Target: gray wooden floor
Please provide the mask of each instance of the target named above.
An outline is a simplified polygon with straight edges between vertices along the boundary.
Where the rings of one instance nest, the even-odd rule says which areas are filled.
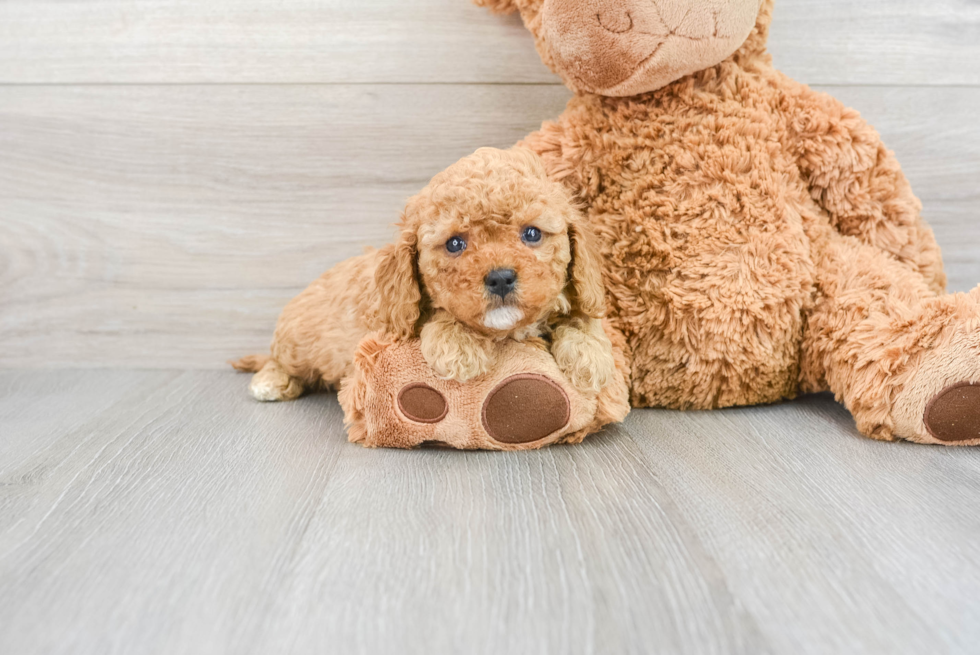
[[[0,381],[0,653],[698,653],[975,653],[980,634],[980,450],[875,443],[858,437],[846,412],[825,396],[772,407],[702,413],[637,410],[626,422],[577,446],[511,454],[368,450],[346,443],[335,395],[316,395],[291,404],[261,405],[246,397],[246,377],[227,372],[129,371],[4,371]]]

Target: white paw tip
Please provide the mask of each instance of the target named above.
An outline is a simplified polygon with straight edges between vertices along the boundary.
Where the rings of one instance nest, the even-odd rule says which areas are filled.
[[[267,382],[258,382],[250,385],[249,389],[253,398],[259,401],[266,402],[271,402],[281,400],[281,395],[278,389],[273,385]]]

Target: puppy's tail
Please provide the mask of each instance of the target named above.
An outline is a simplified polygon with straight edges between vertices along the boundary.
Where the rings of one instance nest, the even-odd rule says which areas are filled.
[[[232,367],[241,372],[248,372],[255,373],[262,369],[265,364],[272,358],[267,355],[251,355],[242,358],[236,361],[230,361],[228,362]]]

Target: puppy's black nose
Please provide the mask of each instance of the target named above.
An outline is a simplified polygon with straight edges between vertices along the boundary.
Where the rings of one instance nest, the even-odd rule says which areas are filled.
[[[517,274],[515,270],[511,269],[493,269],[485,278],[485,287],[490,293],[503,298],[513,291],[516,284]]]

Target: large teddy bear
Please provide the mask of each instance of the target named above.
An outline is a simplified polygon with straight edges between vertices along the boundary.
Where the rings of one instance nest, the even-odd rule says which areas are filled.
[[[861,432],[876,439],[964,445],[980,445],[980,286],[969,294],[946,294],[940,251],[896,159],[856,111],[775,71],[765,48],[774,0],[475,0],[497,12],[519,11],[544,62],[576,92],[563,114],[520,142],[540,155],[550,176],[566,185],[582,204],[604,254],[608,321],[623,343],[631,405],[692,409],[761,404],[830,389],[851,411]]]

